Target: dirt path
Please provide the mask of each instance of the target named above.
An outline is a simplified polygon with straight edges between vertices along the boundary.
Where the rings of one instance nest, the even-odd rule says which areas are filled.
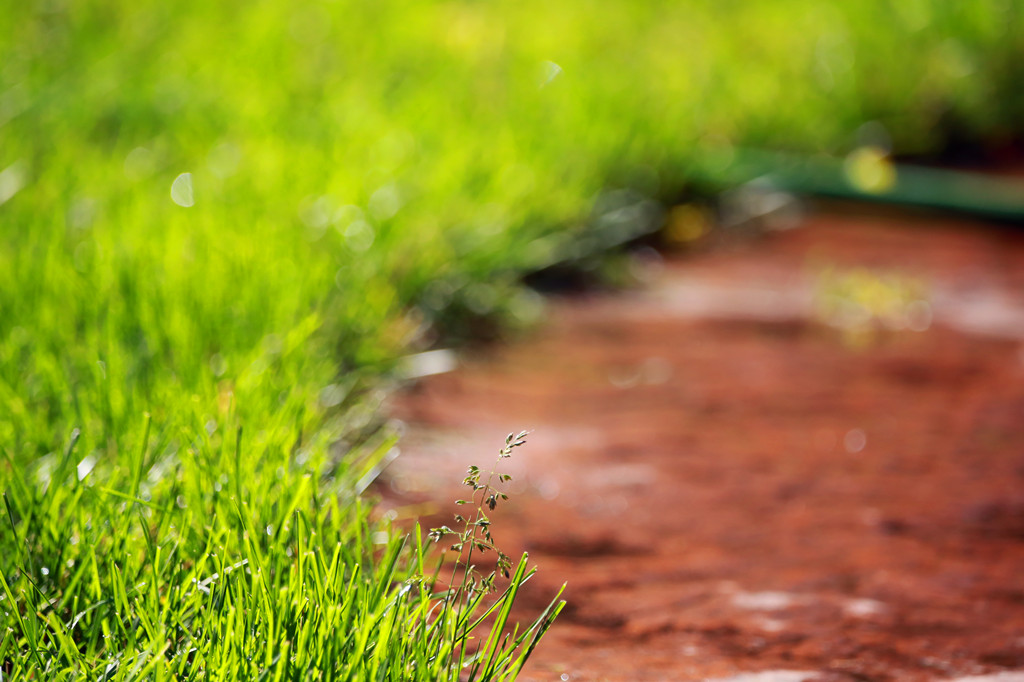
[[[555,301],[547,324],[529,339],[465,360],[456,372],[425,379],[395,400],[392,410],[409,425],[401,456],[393,466],[388,504],[435,503],[445,511],[467,464],[488,465],[505,432],[527,428],[533,432],[510,465],[517,482],[510,502],[495,518],[495,536],[510,549],[528,548],[541,570],[526,599],[536,608],[565,580],[569,606],[529,664],[523,680],[702,680],[770,670],[774,674],[736,680],[929,680],[1004,673],[991,680],[1024,681],[1024,652],[1024,238],[1019,234],[937,217],[834,212],[815,213],[801,228],[662,263],[643,290]]]

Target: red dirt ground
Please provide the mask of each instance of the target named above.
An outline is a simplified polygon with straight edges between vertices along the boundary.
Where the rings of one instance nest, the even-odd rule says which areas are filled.
[[[548,321],[527,339],[461,359],[459,370],[422,380],[394,398],[392,412],[407,424],[402,456],[393,465],[384,504],[408,512],[447,513],[467,464],[489,465],[508,430],[531,429],[528,443],[507,463],[516,480],[508,503],[494,514],[494,535],[510,554],[526,548],[540,570],[525,596],[524,614],[541,608],[564,580],[568,606],[527,666],[521,680],[697,680],[774,670],[776,680],[932,680],[1024,670],[1024,234],[936,216],[831,209],[814,213],[799,229],[721,243],[718,247],[647,266],[647,285],[625,293],[584,295],[550,301]],[[860,281],[917,281],[928,303],[906,308],[915,331],[888,328],[847,304],[846,330],[825,324],[814,303],[825,291],[828,265],[845,277],[856,266],[871,269]],[[1024,680],[1024,673],[1003,674],[992,680]],[[899,315],[903,300],[884,302]]]

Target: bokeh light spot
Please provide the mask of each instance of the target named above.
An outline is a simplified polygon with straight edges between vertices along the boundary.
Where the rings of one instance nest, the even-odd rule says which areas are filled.
[[[866,193],[879,194],[887,192],[895,186],[897,178],[896,170],[887,152],[880,148],[873,146],[864,146],[853,151],[846,159],[844,165],[844,171],[848,181],[857,189]]]
[[[863,451],[866,446],[867,440],[865,430],[858,428],[848,430],[844,437],[844,447],[848,453],[855,454]]]
[[[175,204],[186,208],[194,206],[194,198],[192,178],[192,174],[187,172],[178,175],[172,184],[170,192],[172,200]]]

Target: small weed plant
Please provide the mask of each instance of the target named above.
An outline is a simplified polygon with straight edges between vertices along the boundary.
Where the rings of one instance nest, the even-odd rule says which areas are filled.
[[[438,621],[448,635],[443,639],[451,644],[446,647],[450,669],[466,670],[469,680],[514,679],[542,637],[564,606],[561,589],[545,610],[524,630],[517,623],[509,631],[508,624],[512,606],[523,585],[534,575],[536,568],[528,568],[528,554],[524,552],[517,563],[499,548],[492,535],[490,513],[502,502],[509,499],[499,486],[512,480],[512,476],[498,471],[503,460],[510,458],[514,449],[525,444],[526,431],[507,436],[494,464],[486,474],[476,465],[469,466],[463,484],[471,489],[470,499],[458,499],[455,504],[471,508],[471,512],[455,514],[454,520],[460,529],[443,526],[431,529],[428,537],[436,543],[452,542],[445,550],[457,553],[448,588],[439,595],[441,610]],[[493,569],[485,572],[477,566],[487,552],[494,555]],[[481,631],[486,632],[482,640],[475,635]]]

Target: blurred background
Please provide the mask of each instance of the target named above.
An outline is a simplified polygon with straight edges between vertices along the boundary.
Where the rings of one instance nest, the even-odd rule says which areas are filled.
[[[409,353],[533,323],[541,310],[536,297],[518,285],[523,275],[563,263],[594,269],[605,251],[656,230],[677,246],[697,242],[714,224],[740,224],[791,206],[789,191],[878,197],[1019,217],[1019,192],[947,175],[897,175],[892,159],[1001,170],[1018,159],[1024,114],[1024,6],[1010,0],[825,3],[810,0],[703,2],[309,2],[141,3],[40,1],[6,5],[0,13],[0,338],[5,400],[0,435],[28,458],[49,452],[76,425],[99,457],[137,438],[143,409],[168,424],[207,422],[235,398],[242,419],[259,418],[282,400],[304,406],[310,425],[361,402],[356,390]]]
[[[91,343],[106,343],[106,378],[115,389],[103,427],[111,438],[144,403],[167,402],[155,394],[180,389],[216,400],[218,383],[238,379],[304,319],[316,340],[305,353],[351,369],[382,368],[410,349],[488,333],[495,318],[511,324],[533,320],[536,302],[515,285],[522,273],[605,249],[666,223],[665,212],[683,196],[714,194],[776,168],[814,160],[839,163],[852,153],[860,190],[889,190],[888,155],[991,165],[1016,157],[1023,119],[1024,8],[1012,0],[815,2],[381,2],[131,3],[47,0],[9,5],[0,12],[0,305],[8,382],[15,393],[35,396],[50,363],[75,368],[74,385],[89,393],[99,379]],[[44,420],[64,420],[71,403],[57,391],[30,399],[47,403]],[[60,344],[39,343],[58,322],[68,326]],[[684,241],[702,230],[684,222],[675,232]],[[28,363],[9,362],[33,347]]]
[[[810,0],[703,2],[355,2],[351,1],[176,3],[41,0],[6,5],[0,13],[0,353],[6,409],[0,411],[0,436],[25,462],[55,450],[74,427],[98,460],[138,440],[147,409],[168,434],[237,409],[239,420],[263,421],[285,403],[302,412],[278,437],[336,418],[340,432],[374,430],[376,403],[364,390],[409,353],[495,335],[537,321],[542,305],[520,282],[524,275],[567,264],[574,272],[602,270],[606,251],[658,230],[672,246],[698,245],[714,226],[792,225],[795,192],[878,198],[1020,218],[1018,188],[923,170],[897,174],[893,160],[1002,171],[1018,160],[1024,115],[1024,6],[1011,0],[826,3]]]

